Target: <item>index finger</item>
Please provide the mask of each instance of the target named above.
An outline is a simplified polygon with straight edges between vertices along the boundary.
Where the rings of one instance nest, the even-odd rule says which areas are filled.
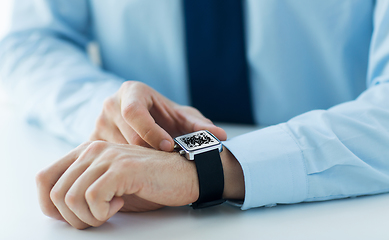
[[[63,174],[85,149],[91,143],[87,142],[87,143],[82,144],[70,152],[65,156],[47,168],[39,172],[36,177],[36,181],[38,193],[38,197],[40,206],[43,213],[48,216],[59,220],[63,220],[63,218],[56,207],[52,202],[50,198],[50,192],[53,187],[58,180]]]
[[[173,140],[171,136],[162,128],[155,122],[154,118],[150,115],[149,109],[154,105],[152,95],[157,93],[148,89],[139,89],[139,92],[128,92],[128,96],[122,97],[121,102],[121,109],[122,115],[125,120],[141,138],[151,146],[156,149],[167,151],[173,151]]]

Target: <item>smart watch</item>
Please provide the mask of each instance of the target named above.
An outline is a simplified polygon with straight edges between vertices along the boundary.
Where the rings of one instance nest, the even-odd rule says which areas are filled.
[[[186,159],[195,161],[199,182],[199,197],[197,201],[191,204],[192,208],[196,209],[214,206],[222,203],[225,201],[222,197],[224,186],[224,177],[222,164],[220,156],[220,152],[222,151],[222,143],[212,134],[206,130],[199,131],[177,137],[174,139],[175,143],[174,149],[182,155],[186,157]]]

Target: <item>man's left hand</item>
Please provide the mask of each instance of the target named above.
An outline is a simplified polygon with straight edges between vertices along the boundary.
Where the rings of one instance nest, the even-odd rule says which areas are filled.
[[[37,181],[39,200],[42,210],[46,215],[58,219],[63,219],[79,230],[92,226],[99,226],[120,210],[129,211],[143,211],[154,210],[166,206],[181,206],[194,202],[198,199],[199,189],[196,168],[193,161],[186,161],[178,153],[170,153],[133,145],[121,145],[100,141],[86,143],[81,145],[54,164],[37,175]]]

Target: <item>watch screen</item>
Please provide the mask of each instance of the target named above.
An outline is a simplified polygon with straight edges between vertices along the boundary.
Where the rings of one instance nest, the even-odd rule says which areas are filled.
[[[184,135],[180,137],[178,137],[179,142],[183,145],[189,150],[194,150],[219,144],[219,141],[213,136],[207,132],[205,131],[199,131],[193,133]]]

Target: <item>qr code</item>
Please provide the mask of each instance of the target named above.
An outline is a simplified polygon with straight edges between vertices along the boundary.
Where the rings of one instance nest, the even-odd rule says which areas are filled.
[[[202,132],[201,132],[189,137],[182,137],[181,140],[183,142],[190,148],[198,147],[204,145],[204,144],[208,144],[214,142],[214,139],[213,139],[209,136],[206,134]]]

